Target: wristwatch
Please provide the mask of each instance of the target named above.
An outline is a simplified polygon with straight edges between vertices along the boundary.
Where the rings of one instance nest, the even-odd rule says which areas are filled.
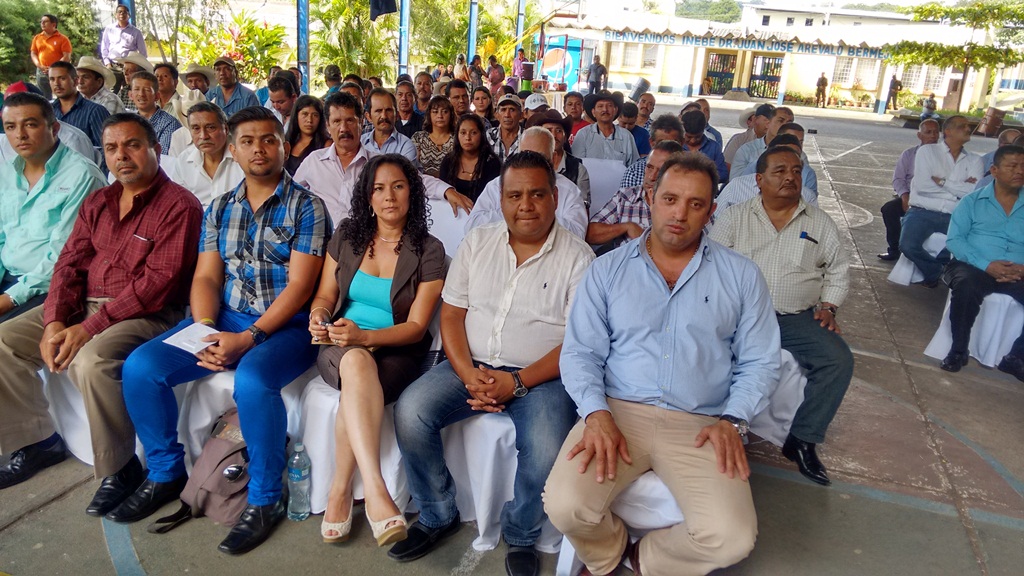
[[[268,337],[267,333],[254,324],[247,328],[252,336],[255,345],[262,344]]]
[[[828,305],[823,305],[819,304],[818,309],[821,310],[826,310],[831,313],[833,317],[837,316],[838,309],[836,306]]]
[[[527,395],[529,389],[523,385],[518,371],[513,371],[511,374],[513,378],[515,386],[513,393],[514,397],[521,398]]]
[[[730,415],[722,415],[718,418],[731,424],[735,427],[741,438],[745,438],[749,430],[749,426],[747,421]]]

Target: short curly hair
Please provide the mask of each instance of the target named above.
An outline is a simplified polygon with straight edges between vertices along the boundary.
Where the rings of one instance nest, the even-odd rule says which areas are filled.
[[[417,255],[421,255],[431,225],[430,208],[426,199],[425,188],[418,170],[405,156],[398,154],[385,154],[371,158],[364,167],[354,188],[349,215],[339,226],[338,230],[351,244],[355,255],[359,256],[368,251],[369,258],[373,259],[373,240],[378,231],[376,215],[372,211],[370,200],[372,196],[377,169],[383,165],[393,165],[401,169],[409,183],[409,208],[401,239],[393,249],[397,255],[407,241]]]

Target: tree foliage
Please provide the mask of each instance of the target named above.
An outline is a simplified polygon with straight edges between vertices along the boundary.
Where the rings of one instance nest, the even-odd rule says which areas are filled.
[[[886,46],[890,62],[905,64],[925,64],[943,67],[953,67],[963,70],[965,74],[972,69],[986,69],[999,65],[1012,66],[1024,61],[1024,51],[1013,48],[1007,42],[1007,36],[999,33],[1010,27],[1024,26],[1024,5],[1015,0],[977,0],[952,6],[948,6],[934,2],[914,7],[911,11],[914,21],[940,21],[951,25],[968,27],[975,31],[984,30],[988,38],[993,38],[992,44],[972,41],[962,45],[951,45],[938,42],[925,42],[903,41]],[[959,94],[962,102],[964,89]]]
[[[423,0],[414,4],[412,15],[410,45],[414,56],[429,64],[454,63],[457,55],[466,53],[469,22],[466,0]],[[486,60],[493,53],[506,68],[510,66],[516,44],[515,29],[518,14],[516,2],[503,2],[499,0],[480,0],[477,24],[477,52]],[[540,21],[542,17],[535,1],[527,1],[525,9],[523,45],[529,50],[532,46],[532,34],[526,34],[526,30]]]
[[[680,17],[707,20],[716,22],[729,23],[739,22],[742,14],[742,8],[737,0],[681,0],[676,2],[676,16]]]
[[[259,21],[246,11],[242,11],[234,15],[230,23],[209,27],[190,17],[186,21],[180,30],[179,47],[182,59],[210,66],[219,56],[227,55],[235,61],[239,77],[244,80],[253,82],[263,79],[271,65],[279,64],[289,49],[285,43],[286,31],[282,25],[277,24],[271,25],[264,21]]]
[[[198,22],[203,29],[216,30],[218,24],[222,23],[222,12],[226,4],[225,0],[136,0],[136,14],[135,23],[149,38],[155,41],[157,49],[163,60],[178,65],[179,59],[180,42],[185,38],[183,31],[188,24]]]
[[[310,44],[311,74],[315,79],[323,76],[311,71],[319,71],[328,64],[337,64],[344,73],[356,73],[363,77],[378,76],[386,80],[394,79],[397,60],[398,13],[378,17],[375,23],[369,19],[369,0],[310,0],[311,39]]]

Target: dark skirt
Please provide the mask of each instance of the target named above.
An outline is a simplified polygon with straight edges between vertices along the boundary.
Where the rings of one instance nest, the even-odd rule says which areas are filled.
[[[381,384],[385,405],[396,401],[404,389],[419,377],[424,354],[412,350],[407,346],[401,347],[382,347],[371,353],[375,360],[378,370],[378,377]],[[323,346],[319,354],[317,364],[319,373],[328,384],[336,389],[341,389],[339,367],[342,357],[349,351],[355,349],[369,350],[362,346]]]

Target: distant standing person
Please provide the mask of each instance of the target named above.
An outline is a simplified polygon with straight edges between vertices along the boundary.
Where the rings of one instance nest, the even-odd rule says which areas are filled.
[[[513,60],[512,67],[512,76],[518,79],[522,79],[524,72],[524,63],[526,62],[526,58],[524,49],[518,48],[517,55]]]
[[[506,75],[505,69],[498,63],[497,59],[493,54],[489,58],[489,65],[486,71],[491,93],[497,97],[497,93],[505,79]]]
[[[104,65],[110,66],[116,58],[123,58],[128,56],[129,52],[136,51],[144,57],[148,55],[143,33],[129,22],[130,13],[127,6],[119,4],[115,10],[114,15],[115,21],[105,28],[101,36],[100,45],[100,55]]]
[[[482,66],[482,58],[478,55],[474,55],[469,66],[469,80],[470,86],[474,89],[483,85],[483,79],[485,72]]]
[[[828,79],[823,71],[816,84],[816,93],[815,104],[817,108],[820,105],[823,109],[827,104],[827,98],[826,94],[828,85]]]
[[[58,18],[51,14],[42,14],[40,24],[42,32],[34,36],[31,44],[30,51],[31,60],[36,67],[36,85],[41,89],[48,100],[52,98],[52,93],[49,85],[48,74],[50,65],[58,61],[71,62],[72,47],[69,39],[58,31]]]
[[[890,107],[890,102],[892,110],[897,108],[897,99],[899,94],[903,88],[902,82],[893,74],[890,81],[887,101],[886,106],[887,111]]]
[[[701,84],[700,91],[700,95],[707,95],[711,94],[712,87],[713,85],[712,81],[710,77],[705,77]]]
[[[590,94],[594,94],[603,88],[607,79],[607,68],[601,64],[600,56],[595,55],[592,64],[588,69],[587,77]]]

